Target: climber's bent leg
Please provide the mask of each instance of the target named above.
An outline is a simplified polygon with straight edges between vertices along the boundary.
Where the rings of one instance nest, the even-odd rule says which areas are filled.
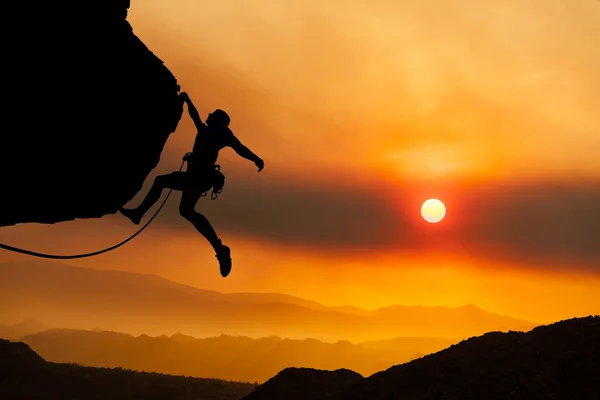
[[[144,214],[159,200],[163,190],[169,188],[175,190],[182,190],[186,187],[187,179],[186,172],[178,171],[169,174],[157,176],[154,181],[152,186],[143,201],[137,208],[129,209],[121,208],[119,211],[134,223],[139,224]]]
[[[231,263],[230,250],[228,246],[223,245],[216,232],[206,217],[195,210],[195,206],[201,195],[200,190],[183,190],[179,211],[181,215],[186,219],[193,224],[196,229],[205,237],[212,246],[215,252],[220,265],[221,276],[225,277],[231,272]]]
[[[196,229],[205,237],[212,246],[216,252],[221,248],[222,244],[216,232],[206,217],[195,210],[195,206],[201,195],[200,191],[190,190],[184,190],[182,194],[179,210],[181,216],[193,224]]]

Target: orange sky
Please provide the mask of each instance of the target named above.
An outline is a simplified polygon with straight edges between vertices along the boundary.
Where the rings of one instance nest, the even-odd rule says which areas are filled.
[[[330,304],[351,304],[372,308],[389,304],[454,305],[473,303],[488,310],[541,321],[600,312],[600,246],[597,238],[600,227],[600,158],[596,157],[600,142],[600,49],[595,42],[600,35],[600,3],[594,0],[455,1],[431,0],[308,1],[258,0],[244,5],[228,0],[218,2],[134,0],[128,17],[137,35],[167,64],[204,116],[215,107],[229,111],[235,134],[266,161],[266,169],[258,175],[253,165],[225,149],[220,157],[228,181],[218,202],[203,201],[199,205],[232,248],[234,267],[231,277],[221,279],[211,247],[176,213],[179,196],[174,195],[165,214],[142,236],[116,252],[70,264],[156,273],[176,281],[223,291],[262,291],[290,293]],[[53,226],[25,225],[0,229],[1,242],[51,253],[91,251],[121,240],[136,229],[117,215],[98,220],[70,222]],[[190,150],[195,134],[187,114],[167,144],[159,167],[151,176],[178,168],[181,155]],[[435,227],[420,220],[419,205],[429,197],[438,197],[448,205],[448,218]],[[3,251],[0,260],[23,258]]]

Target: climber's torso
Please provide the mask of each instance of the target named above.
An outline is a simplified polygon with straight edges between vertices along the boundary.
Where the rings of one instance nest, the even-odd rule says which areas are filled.
[[[211,172],[214,168],[220,150],[226,147],[233,145],[236,139],[232,131],[227,127],[211,127],[205,126],[198,131],[192,151],[193,155],[192,159],[188,167],[188,172],[195,174],[203,174]]]

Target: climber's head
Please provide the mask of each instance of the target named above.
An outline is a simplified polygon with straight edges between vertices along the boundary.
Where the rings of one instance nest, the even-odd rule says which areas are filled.
[[[230,118],[226,112],[220,109],[216,109],[216,110],[209,114],[206,120],[207,126],[224,127],[228,127],[230,122]]]

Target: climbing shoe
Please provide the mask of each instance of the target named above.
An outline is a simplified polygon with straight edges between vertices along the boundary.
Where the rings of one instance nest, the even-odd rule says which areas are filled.
[[[223,245],[219,251],[217,252],[216,257],[218,259],[220,266],[220,272],[223,277],[227,277],[232,269],[232,260],[230,254],[230,247]]]

